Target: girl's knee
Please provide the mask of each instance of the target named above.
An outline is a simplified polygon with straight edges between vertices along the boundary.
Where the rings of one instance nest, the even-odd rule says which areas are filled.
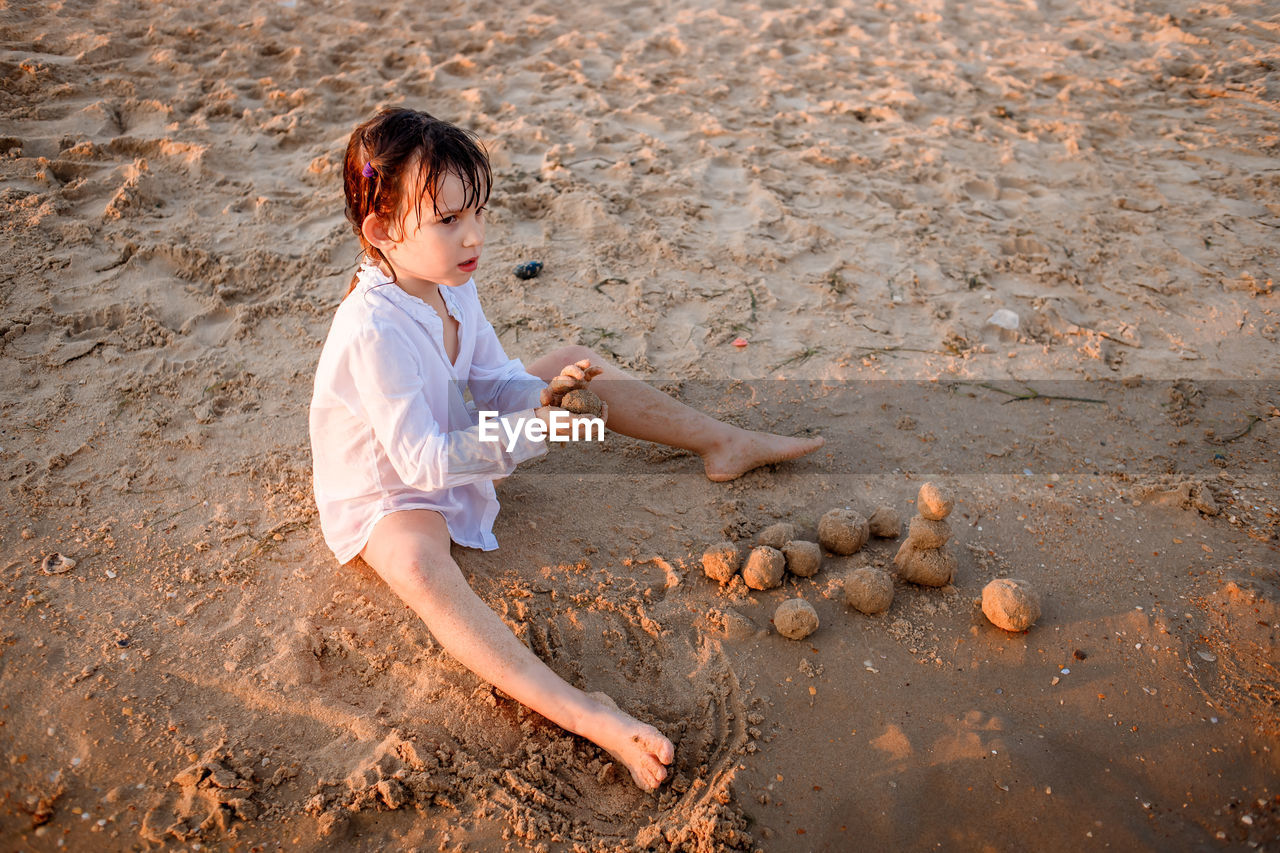
[[[391,514],[377,524],[361,556],[393,588],[405,585],[419,587],[444,573],[457,572],[459,568],[450,553],[450,539],[442,518],[435,512],[417,511]]]
[[[443,574],[460,573],[460,569],[448,551],[436,548],[430,543],[415,543],[418,547],[409,547],[391,555],[388,571],[406,581],[418,584],[429,584]]]
[[[581,345],[567,345],[551,351],[539,358],[529,366],[529,372],[545,381],[550,381],[566,366],[585,359],[590,360],[592,364],[604,366],[605,361],[601,356],[589,348]]]
[[[595,364],[603,363],[601,357],[591,349],[582,345],[568,345],[558,349],[553,352],[556,361],[560,363],[561,367],[586,359]]]

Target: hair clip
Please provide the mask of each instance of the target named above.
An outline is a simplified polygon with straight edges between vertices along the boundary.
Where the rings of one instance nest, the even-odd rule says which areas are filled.
[[[371,178],[375,176],[375,171],[371,163],[367,163],[363,166],[361,174],[366,178]]]

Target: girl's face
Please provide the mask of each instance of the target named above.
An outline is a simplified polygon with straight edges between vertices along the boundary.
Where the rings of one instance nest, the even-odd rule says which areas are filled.
[[[470,280],[478,265],[484,238],[484,207],[465,207],[466,189],[456,174],[449,173],[440,184],[433,208],[431,196],[424,194],[419,205],[411,206],[402,223],[383,223],[371,214],[364,223],[365,237],[381,250],[394,269],[398,283],[411,293],[428,283],[457,287]]]

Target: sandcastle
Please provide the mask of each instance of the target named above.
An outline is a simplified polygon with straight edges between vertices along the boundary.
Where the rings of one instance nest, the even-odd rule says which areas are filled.
[[[956,557],[945,547],[952,534],[946,519],[952,510],[953,502],[934,483],[925,483],[920,488],[917,499],[917,515],[910,520],[907,538],[894,558],[897,573],[903,580],[925,586],[941,587],[951,582],[957,566]]]

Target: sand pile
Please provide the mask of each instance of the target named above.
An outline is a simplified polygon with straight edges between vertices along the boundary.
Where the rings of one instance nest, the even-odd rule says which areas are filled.
[[[951,512],[954,503],[940,488],[931,483],[925,483],[919,490],[917,498],[917,515],[910,520],[908,536],[893,559],[899,576],[908,582],[935,587],[950,583],[955,574],[957,563],[955,556],[945,547],[951,536],[951,530],[945,519]]]

